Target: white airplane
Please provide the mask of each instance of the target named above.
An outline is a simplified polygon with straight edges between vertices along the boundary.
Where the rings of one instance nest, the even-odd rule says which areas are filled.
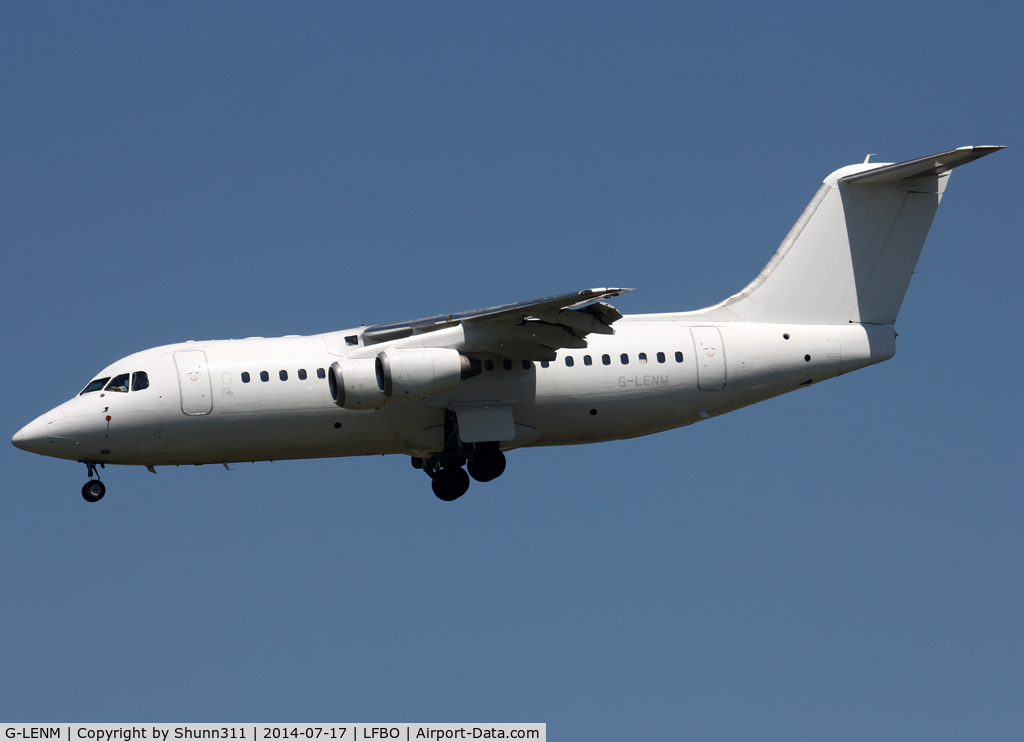
[[[998,150],[999,146],[974,146],[896,164],[862,163],[841,168],[828,176],[760,274],[738,294],[698,311],[625,316],[604,301],[632,289],[600,288],[479,310],[310,336],[177,343],[135,353],[106,367],[76,396],[26,425],[11,439],[16,448],[86,464],[89,478],[81,493],[91,503],[106,494],[97,470],[108,464],[156,466],[404,453],[432,479],[432,490],[439,499],[453,501],[468,491],[471,477],[484,483],[499,476],[506,466],[505,451],[521,447],[578,444],[629,438],[682,427],[889,359],[896,353],[894,324],[951,170]]]

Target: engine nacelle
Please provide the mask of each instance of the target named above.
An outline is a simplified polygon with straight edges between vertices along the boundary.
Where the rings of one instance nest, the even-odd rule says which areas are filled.
[[[377,358],[381,377],[381,391],[390,401],[422,399],[454,387],[463,380],[482,373],[480,361],[463,356],[456,350],[441,348],[426,348],[422,349],[392,349],[379,353]]]
[[[383,380],[380,374],[381,363],[376,357],[369,359],[349,359],[332,363],[328,371],[328,382],[331,395],[336,405],[349,410],[358,410],[375,409],[383,406],[387,401],[383,392]]]

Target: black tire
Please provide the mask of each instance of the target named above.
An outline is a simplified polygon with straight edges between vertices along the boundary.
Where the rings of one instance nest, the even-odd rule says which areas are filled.
[[[466,471],[459,467],[445,467],[435,474],[432,481],[432,489],[435,495],[443,501],[449,502],[458,499],[469,489],[470,479]]]
[[[502,451],[495,449],[487,449],[475,453],[468,466],[469,475],[479,482],[488,482],[500,476],[506,468],[506,458]]]
[[[82,488],[82,497],[88,502],[93,503],[97,502],[103,498],[105,494],[105,486],[100,480],[89,480]]]

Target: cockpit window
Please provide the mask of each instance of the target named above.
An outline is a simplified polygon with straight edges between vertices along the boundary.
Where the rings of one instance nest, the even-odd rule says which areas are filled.
[[[103,378],[97,379],[89,383],[79,394],[82,395],[93,392],[100,391],[110,379],[110,377],[105,377]]]
[[[122,392],[127,393],[129,389],[129,378],[130,374],[125,373],[116,376],[111,380],[110,384],[106,387],[106,391],[111,392]]]
[[[131,388],[133,392],[143,390],[149,387],[149,383],[148,374],[145,372],[134,372],[132,378],[132,386]]]

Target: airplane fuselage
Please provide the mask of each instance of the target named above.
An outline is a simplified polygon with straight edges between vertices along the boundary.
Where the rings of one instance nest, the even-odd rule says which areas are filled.
[[[892,357],[895,350],[892,326],[812,326],[733,323],[695,325],[678,314],[625,316],[615,324],[615,335],[593,335],[584,349],[561,349],[551,362],[521,361],[487,353],[475,354],[484,370],[449,390],[423,400],[395,401],[375,410],[347,410],[335,404],[328,389],[327,371],[340,357],[372,355],[389,348],[415,345],[414,339],[345,349],[342,338],[360,334],[358,329],[312,336],[178,343],[136,353],[108,366],[96,378],[144,372],[150,384],[143,390],[123,392],[103,390],[78,395],[37,419],[20,433],[37,453],[78,461],[151,466],[385,454],[428,456],[443,449],[442,429],[445,411],[463,404],[490,403],[512,409],[516,438],[501,442],[501,448],[578,444],[635,437],[695,423]],[[202,352],[201,371],[191,378],[181,355]]]

